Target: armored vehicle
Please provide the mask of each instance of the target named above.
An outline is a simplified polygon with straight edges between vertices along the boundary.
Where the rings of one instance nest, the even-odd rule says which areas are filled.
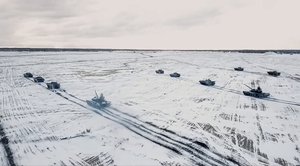
[[[262,92],[262,90],[258,85],[257,89],[253,89],[249,87],[250,89],[250,91],[243,91],[243,93],[244,95],[258,98],[266,98],[270,96],[270,95],[271,94]]]
[[[245,69],[241,67],[237,67],[235,68],[234,69],[234,70],[239,71],[243,71]]]
[[[180,74],[176,72],[175,72],[171,74],[170,73],[170,77],[180,77]]]
[[[107,107],[108,107],[112,104],[108,101],[106,101],[102,93],[101,92],[100,98],[96,92],[95,92],[96,94],[97,95],[90,100],[88,100],[86,101],[88,105],[89,105],[95,108],[100,109]]]
[[[215,81],[212,81],[209,79],[205,80],[201,80],[200,81],[199,80],[200,84],[207,86],[211,86],[215,85]]]
[[[48,89],[59,89],[60,88],[60,84],[56,82],[49,82],[51,83],[46,83]]]
[[[34,82],[44,82],[44,78],[40,76],[34,78]]]
[[[161,69],[155,71],[157,72],[155,73],[160,74],[164,74],[164,71]]]
[[[32,78],[33,76],[33,74],[28,72],[23,74],[25,78]]]
[[[282,73],[275,71],[268,71],[267,73],[272,76],[276,77],[280,75]]]

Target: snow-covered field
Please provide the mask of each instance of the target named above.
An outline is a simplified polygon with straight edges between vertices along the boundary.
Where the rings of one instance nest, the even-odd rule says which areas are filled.
[[[300,165],[300,55],[287,55],[270,53],[260,54],[251,54],[208,52],[167,51],[147,52],[114,51],[112,52],[0,52],[0,125],[3,129],[0,137],[6,137],[9,141],[8,145],[4,143],[0,144],[0,165],[12,165],[8,160],[7,149],[11,150],[14,164],[20,165],[177,165]],[[38,84],[22,76],[26,72],[31,72],[36,76],[41,75],[47,81],[58,81],[63,89],[55,92],[46,89],[44,83]],[[84,101],[93,97],[96,91],[102,93],[112,104],[110,108],[98,110],[88,106]],[[267,99],[258,99],[244,96],[241,91],[249,89],[244,84],[253,87],[259,86],[272,95]],[[211,87],[200,85],[198,81],[207,78],[215,80],[217,85]],[[267,76],[268,70],[277,70],[282,73],[279,77]],[[181,78],[170,78],[169,73],[180,72]],[[242,72],[234,71],[233,68],[240,66],[246,69]],[[154,73],[158,69],[163,69],[166,73],[162,75]]]

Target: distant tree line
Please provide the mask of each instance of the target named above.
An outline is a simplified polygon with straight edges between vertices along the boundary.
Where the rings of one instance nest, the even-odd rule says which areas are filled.
[[[105,49],[107,48],[101,49],[100,49],[80,48],[0,48],[0,51],[4,51],[11,52],[19,51],[38,52],[77,52],[90,52],[109,51],[149,51],[153,52],[158,51],[204,51],[223,52],[229,52],[248,53],[261,53],[272,52],[280,54],[299,54],[300,52],[300,50],[291,49],[271,50],[255,50],[250,49],[230,50],[172,50],[152,49]]]

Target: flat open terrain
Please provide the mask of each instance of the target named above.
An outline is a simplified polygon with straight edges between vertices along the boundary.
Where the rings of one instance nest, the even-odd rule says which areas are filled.
[[[104,51],[102,52],[0,52],[0,137],[3,141],[0,145],[0,165],[148,165],[161,165],[165,166],[180,165],[300,165],[300,55],[293,55],[269,53],[259,54],[183,51]],[[42,76],[47,81],[58,81],[61,85],[61,90],[53,91],[47,90],[45,83],[38,84],[22,76],[26,72],[31,72],[36,76]],[[94,97],[96,91],[102,94],[113,104],[109,108],[98,110],[87,105],[85,101]],[[249,90],[244,84],[254,88],[260,86],[262,90],[271,94],[270,98],[260,99],[244,96],[242,90]],[[198,81],[207,78],[215,80],[217,85],[211,87],[200,85]],[[282,74],[278,77],[271,77],[266,72],[270,70],[278,70]],[[181,78],[170,78],[169,73],[180,72]],[[240,66],[245,68],[243,72],[234,71],[233,68]],[[166,74],[159,75],[154,72],[158,69],[163,69]],[[9,142],[5,143],[3,138],[7,138]]]

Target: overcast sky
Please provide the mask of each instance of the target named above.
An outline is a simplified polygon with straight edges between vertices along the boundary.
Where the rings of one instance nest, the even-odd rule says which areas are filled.
[[[0,0],[0,47],[68,47],[91,48],[140,48],[153,49],[157,48],[164,49],[279,49],[300,48],[300,0]]]

